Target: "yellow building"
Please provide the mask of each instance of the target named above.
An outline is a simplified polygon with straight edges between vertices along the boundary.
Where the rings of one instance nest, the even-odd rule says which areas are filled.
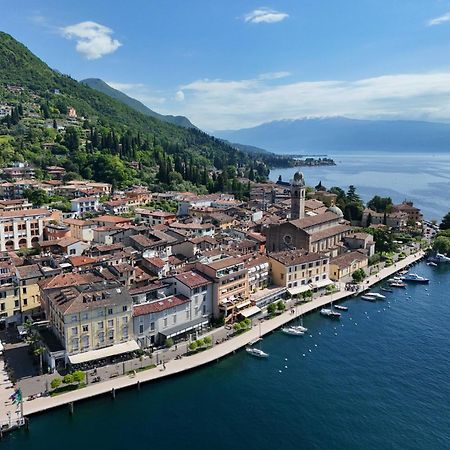
[[[356,251],[343,254],[338,257],[334,258],[330,261],[330,279],[337,281],[350,277],[354,272],[360,269],[364,269],[368,267],[368,258],[366,254]]]
[[[0,321],[7,325],[14,324],[12,323],[20,324],[21,320],[19,296],[18,288],[15,279],[15,267],[8,261],[2,261],[0,264]]]
[[[24,322],[28,319],[32,319],[40,315],[41,309],[40,294],[40,290],[38,282],[44,278],[44,274],[42,272],[40,266],[35,264],[16,267],[16,274],[19,294],[20,308],[22,315],[22,321]]]
[[[286,287],[291,295],[295,295],[310,290],[316,291],[332,283],[329,277],[329,260],[328,256],[318,253],[308,252],[301,250],[295,250],[282,252],[268,254],[271,268],[271,275],[272,283],[279,286]]]
[[[83,282],[83,275],[79,274],[74,277],[75,284],[69,280],[58,288],[46,287],[41,288],[41,294],[46,305],[51,329],[65,349],[66,362],[77,364],[132,351],[139,348],[133,337],[132,306],[132,299],[127,289],[116,281],[90,281],[88,276]],[[72,276],[77,274],[65,274]],[[53,278],[64,277],[62,275]]]

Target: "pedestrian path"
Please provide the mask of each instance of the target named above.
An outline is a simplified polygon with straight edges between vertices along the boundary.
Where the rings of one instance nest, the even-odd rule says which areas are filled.
[[[74,391],[54,397],[41,397],[24,404],[24,415],[30,415],[98,395],[110,393],[114,395],[118,390],[129,387],[138,386],[142,383],[181,373],[216,361],[244,347],[261,335],[266,335],[294,319],[304,314],[322,307],[333,301],[337,301],[352,296],[354,292],[342,291],[320,297],[294,308],[294,313],[289,306],[286,311],[272,319],[261,322],[259,326],[255,326],[249,331],[218,344],[209,349],[191,356],[165,362],[165,368],[159,367],[138,373],[132,376],[119,377],[103,382],[90,385],[78,391]],[[424,256],[424,252],[420,251],[391,266],[384,268],[376,275],[369,276],[364,283],[364,289],[368,288],[419,260]]]

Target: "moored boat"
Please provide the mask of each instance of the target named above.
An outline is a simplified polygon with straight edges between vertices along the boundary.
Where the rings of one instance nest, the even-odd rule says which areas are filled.
[[[331,309],[323,308],[320,310],[320,314],[327,317],[334,319],[336,319],[340,318],[341,314],[341,313],[334,311]]]
[[[362,295],[361,298],[363,300],[369,301],[371,302],[375,302],[376,300],[377,299],[373,296],[369,294],[364,294],[366,295]]]
[[[339,310],[346,311],[348,310],[348,307],[347,306],[339,305],[335,305],[334,308]]]
[[[280,330],[285,334],[295,336],[300,336],[304,335],[304,331],[302,331],[294,327],[285,327]]]
[[[402,277],[402,280],[408,282],[426,284],[428,284],[430,280],[415,273],[410,273]]]
[[[261,358],[266,358],[270,355],[269,354],[257,348],[251,347],[247,347],[246,350],[246,352],[252,356],[258,357]]]
[[[389,283],[390,288],[391,287],[400,288],[406,288],[406,284],[400,281],[396,281]]]
[[[380,289],[384,292],[393,293],[394,291],[394,290],[389,288],[383,287]]]

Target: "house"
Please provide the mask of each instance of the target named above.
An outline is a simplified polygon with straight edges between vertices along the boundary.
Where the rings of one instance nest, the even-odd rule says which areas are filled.
[[[70,227],[70,233],[71,237],[87,242],[91,242],[93,239],[93,230],[96,225],[92,220],[87,220],[67,218],[62,222]]]
[[[46,172],[50,177],[51,179],[56,180],[62,180],[62,179],[66,173],[66,171],[63,167],[55,166],[47,166],[46,168]]]
[[[66,237],[64,238],[48,241],[40,241],[41,252],[45,252],[47,251],[51,253],[56,254],[71,256],[80,256],[90,245],[78,239],[70,237]]]
[[[110,215],[101,215],[91,220],[94,222],[98,224],[98,226],[112,227],[131,224],[133,221],[129,218],[125,218],[120,216]]]
[[[45,278],[45,267],[41,267],[39,264],[32,264],[16,267],[16,277],[18,286],[20,306],[22,317],[22,321],[25,322],[29,319],[32,320],[40,317],[41,313],[40,290],[38,283]]]
[[[137,221],[140,222],[145,223],[151,226],[158,225],[168,225],[176,220],[176,214],[162,211],[151,211],[148,209],[141,208],[137,208],[135,211]]]
[[[148,258],[144,257],[142,260],[142,266],[152,273],[156,275],[159,279],[163,278],[168,275],[169,269],[169,265],[168,261],[165,261],[160,258],[156,257]]]
[[[95,212],[99,210],[99,201],[97,197],[80,197],[71,200],[71,210],[77,215],[82,215],[88,212]]]
[[[329,278],[329,257],[321,253],[310,252],[303,250],[293,250],[268,254],[271,268],[271,278],[273,283],[278,286],[286,287],[289,293],[294,296],[306,291],[311,290],[317,292],[332,283]]]
[[[393,212],[398,213],[405,213],[408,217],[408,221],[415,223],[413,224],[421,223],[423,219],[423,216],[419,208],[414,207],[413,202],[409,201],[405,201],[400,204],[393,206]]]
[[[214,225],[206,223],[186,223],[174,222],[170,224],[170,229],[183,232],[184,231],[190,236],[214,236],[215,230]]]
[[[346,247],[352,250],[361,250],[365,251],[368,257],[374,256],[375,250],[375,243],[372,235],[368,233],[362,232],[357,232],[344,237],[344,243]]]
[[[354,272],[360,269],[366,269],[368,266],[368,257],[364,254],[359,251],[354,251],[345,253],[337,257],[330,260],[330,278],[335,281],[339,281],[344,279],[349,280]]]
[[[18,324],[22,323],[22,317],[21,313],[19,291],[15,275],[15,268],[11,261],[0,261],[0,324],[8,326],[14,324]]]

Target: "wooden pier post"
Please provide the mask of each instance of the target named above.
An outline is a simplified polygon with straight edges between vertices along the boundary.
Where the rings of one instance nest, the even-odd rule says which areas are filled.
[[[116,393],[115,388],[112,388],[111,393],[113,399],[117,398],[116,397]]]
[[[72,415],[74,414],[74,404],[75,403],[71,402],[69,404],[69,414]]]
[[[141,382],[139,381],[138,380],[137,385],[138,390],[142,389],[141,388]]]

